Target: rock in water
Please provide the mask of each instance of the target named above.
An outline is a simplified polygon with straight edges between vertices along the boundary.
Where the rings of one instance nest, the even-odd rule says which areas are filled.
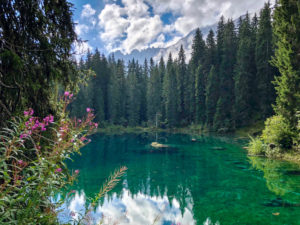
[[[227,148],[223,147],[213,147],[210,149],[215,150],[225,150]]]
[[[152,147],[157,148],[165,148],[170,147],[168,145],[164,145],[157,142],[152,142],[151,145]]]

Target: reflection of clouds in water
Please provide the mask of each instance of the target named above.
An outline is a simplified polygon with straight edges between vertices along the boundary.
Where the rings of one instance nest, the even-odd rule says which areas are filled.
[[[171,205],[166,195],[162,197],[153,197],[140,193],[137,194],[132,197],[131,193],[128,190],[124,189],[121,198],[118,198],[115,193],[110,199],[106,198],[105,199],[103,204],[98,206],[91,214],[91,216],[93,223],[98,224],[102,221],[102,224],[121,224],[142,225],[153,224],[156,220],[156,224],[170,224],[192,225],[197,223],[193,218],[192,209],[192,205],[191,201],[185,209],[182,215],[179,202],[174,198]],[[71,219],[70,213],[74,211],[75,215],[73,218],[78,219],[78,215],[84,212],[86,198],[84,192],[76,193],[72,200],[63,206],[64,210],[60,214],[61,223],[66,221],[65,215],[69,215],[69,219]],[[192,199],[186,199],[190,201]]]

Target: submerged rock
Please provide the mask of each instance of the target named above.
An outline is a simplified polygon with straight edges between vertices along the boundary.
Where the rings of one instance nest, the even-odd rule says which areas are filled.
[[[284,200],[280,198],[276,198],[276,199],[271,200],[263,203],[264,206],[271,207],[300,207],[300,203],[294,203],[286,201],[284,201]]]
[[[152,147],[157,148],[167,148],[170,146],[162,144],[161,144],[157,142],[152,142],[151,145]]]
[[[291,171],[286,171],[285,174],[288,175],[293,175],[300,176],[300,170],[289,170]]]
[[[226,148],[224,147],[213,147],[209,149],[213,150],[226,150]]]

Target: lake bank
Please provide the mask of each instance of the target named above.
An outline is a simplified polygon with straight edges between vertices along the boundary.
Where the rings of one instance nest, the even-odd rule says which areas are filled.
[[[132,134],[151,133],[165,133],[176,134],[201,135],[207,135],[211,134],[217,136],[230,136],[236,139],[250,140],[249,137],[252,136],[259,136],[264,128],[264,121],[259,121],[255,123],[246,127],[240,128],[233,132],[220,134],[216,133],[209,132],[206,130],[202,129],[202,127],[197,125],[187,126],[189,127],[173,128],[167,128],[145,127],[138,126],[136,127],[128,127],[116,125],[99,128],[96,133],[100,133],[108,135],[118,135],[127,134],[134,133]],[[295,163],[300,164],[300,152],[294,151],[292,150],[287,152],[278,154],[268,158],[284,161],[294,162]],[[243,148],[247,148],[247,144],[245,144]]]

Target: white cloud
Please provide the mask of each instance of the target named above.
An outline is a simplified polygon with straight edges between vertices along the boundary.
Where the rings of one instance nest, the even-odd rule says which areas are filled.
[[[231,18],[235,19],[248,11],[251,13],[258,12],[263,6],[264,0],[251,0],[247,1],[235,0],[149,0],[122,0],[122,5],[116,4],[114,0],[106,0],[106,5],[99,15],[99,23],[101,30],[100,37],[106,44],[106,50],[111,51],[120,50],[124,53],[129,53],[134,49],[140,50],[149,47],[166,47],[177,42],[178,39],[186,35],[192,30],[198,27],[202,27],[216,23],[223,14],[227,18]],[[160,17],[166,13],[172,13],[174,21],[170,24],[164,24]],[[163,34],[172,38],[167,41],[161,39]],[[149,5],[151,6],[153,14],[150,13]],[[275,0],[271,0],[272,4]]]
[[[118,49],[126,53],[130,53],[134,49],[140,50],[150,46],[150,45],[157,37],[161,33],[163,29],[163,23],[158,15],[150,16],[148,9],[150,8],[141,0],[122,0],[124,7],[116,4],[106,4],[104,8],[98,16],[99,20],[99,24],[103,31],[101,31],[100,36],[103,41],[107,43],[106,48],[109,52],[110,51]]]
[[[94,15],[95,15],[96,11],[96,10],[92,8],[90,4],[85,4],[87,5],[83,5],[83,9],[81,13],[81,17],[84,18],[88,18]]]
[[[87,55],[88,50],[92,51],[93,48],[86,42],[75,42],[73,43],[74,53],[74,57],[77,62],[83,57]]]
[[[114,4],[107,4],[103,10],[101,12],[98,17],[99,19],[99,25],[103,28],[103,32],[100,33],[101,38],[106,42],[110,42],[123,37],[127,27],[128,27],[129,23],[123,16],[125,16],[126,12],[125,10],[118,5]]]
[[[133,225],[148,224],[153,224],[154,220],[158,224],[162,224],[166,221],[170,221],[175,224],[179,224],[194,225],[196,222],[193,217],[193,201],[192,197],[184,199],[186,200],[187,207],[184,208],[184,212],[182,213],[179,201],[175,198],[170,203],[167,196],[150,196],[145,194],[139,193],[132,195],[129,190],[123,189],[123,192],[121,196],[114,194],[111,198],[105,197],[102,205],[98,205],[95,211],[92,210],[89,214],[89,219],[92,224],[100,224],[101,221],[104,224],[120,224],[125,225],[129,224]],[[60,222],[64,222],[64,220],[71,219],[78,219],[79,213],[84,214],[84,206],[86,203],[86,197],[84,192],[80,193],[76,193],[72,200],[64,202],[63,212],[59,213]],[[73,218],[69,214],[73,212]]]
[[[75,27],[75,31],[78,36],[80,36],[85,33],[87,33],[90,29],[90,27],[84,24],[77,24]]]
[[[148,46],[160,33],[162,31],[163,25],[158,15],[155,15],[157,16],[146,18],[142,18],[136,19],[131,21],[130,26],[126,29],[127,34],[127,38],[123,41],[122,46],[122,48],[126,51],[124,52],[130,53],[132,49],[139,49],[139,50],[150,46]]]
[[[172,26],[175,30],[183,35],[185,35],[193,29],[197,27],[201,27],[205,26],[210,25],[217,22],[223,14],[226,18],[231,18],[235,19],[248,11],[251,13],[258,12],[263,6],[264,0],[251,0],[247,1],[235,0],[189,0],[181,1],[183,0],[145,0],[153,6],[154,13],[161,15],[170,12],[178,17]],[[275,1],[273,0],[270,2],[272,3]]]

